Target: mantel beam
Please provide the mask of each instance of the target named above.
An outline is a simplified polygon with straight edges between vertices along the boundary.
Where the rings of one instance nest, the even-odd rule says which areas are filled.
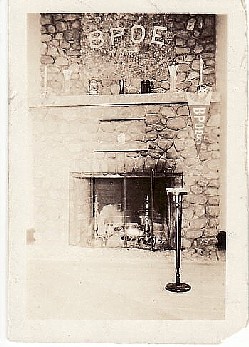
[[[166,105],[187,104],[186,92],[178,91],[180,92],[153,93],[149,94],[132,94],[110,95],[82,95],[72,96],[68,95],[56,96],[49,96],[41,98],[33,98],[29,100],[29,108],[64,107],[126,107],[130,106],[153,105]],[[218,92],[213,92],[211,102],[220,102],[220,96]]]

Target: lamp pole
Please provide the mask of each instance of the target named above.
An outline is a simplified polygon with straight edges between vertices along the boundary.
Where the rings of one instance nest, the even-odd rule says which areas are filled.
[[[181,239],[182,205],[182,197],[187,194],[187,191],[182,188],[166,188],[166,192],[170,199],[172,199],[172,202],[175,206],[175,212],[176,210],[175,219],[175,223],[176,257],[176,274],[175,283],[168,283],[165,288],[167,290],[173,292],[185,292],[189,291],[191,288],[190,284],[182,283],[180,280],[181,253]]]

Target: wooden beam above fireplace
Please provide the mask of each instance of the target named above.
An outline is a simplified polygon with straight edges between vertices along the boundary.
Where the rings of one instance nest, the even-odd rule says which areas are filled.
[[[110,95],[81,95],[73,96],[69,95],[53,96],[46,96],[38,98],[31,98],[29,101],[29,107],[33,108],[60,107],[115,107],[138,106],[142,105],[163,104],[173,105],[178,104],[187,104],[186,92],[180,91],[178,92],[155,93],[145,94],[132,94]],[[213,92],[211,102],[220,102],[220,94],[216,92]]]

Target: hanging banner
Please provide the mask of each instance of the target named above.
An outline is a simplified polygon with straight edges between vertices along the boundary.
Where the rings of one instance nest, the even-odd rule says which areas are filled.
[[[189,109],[192,121],[195,138],[195,142],[198,155],[199,154],[206,124],[208,119],[210,103],[211,101],[212,91],[205,87],[201,87],[199,91],[195,93],[186,92],[188,104]]]

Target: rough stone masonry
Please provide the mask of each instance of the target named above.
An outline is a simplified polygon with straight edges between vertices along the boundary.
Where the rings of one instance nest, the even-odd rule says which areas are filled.
[[[89,80],[94,78],[100,81],[101,94],[111,94],[111,85],[117,82],[121,77],[125,78],[127,90],[131,92],[139,92],[141,79],[149,79],[153,81],[155,91],[162,92],[169,90],[168,65],[174,62],[178,64],[177,87],[180,90],[195,91],[199,81],[199,55],[203,58],[205,65],[203,82],[211,87],[215,85],[215,15],[147,14],[41,14],[41,64],[48,67],[48,93],[60,95],[63,91],[63,70],[69,69],[72,73],[70,94],[86,94]],[[92,39],[90,35],[97,31],[105,38],[102,45],[92,48]],[[131,40],[131,31],[134,26],[139,26],[140,30],[134,30],[133,36],[138,35],[137,40]],[[116,35],[112,40],[112,29]],[[140,29],[143,28],[142,37],[142,42]],[[119,35],[122,28],[124,35]]]
[[[70,171],[86,171],[95,166],[99,169],[105,165],[110,168],[115,159],[106,154],[101,157],[93,156],[93,150],[118,145],[118,135],[125,134],[126,146],[148,147],[149,151],[145,153],[127,155],[126,162],[127,170],[139,170],[153,168],[171,170],[184,173],[184,184],[189,193],[184,200],[183,246],[189,248],[195,238],[203,236],[210,238],[219,232],[220,198],[220,107],[218,103],[211,103],[209,115],[199,156],[196,150],[192,123],[187,105],[167,105],[135,106],[127,108],[113,108],[107,112],[113,116],[145,116],[145,122],[109,123],[101,127],[98,120],[105,116],[106,110],[99,109],[83,110],[79,108],[58,110],[51,109],[44,111],[32,110],[34,149],[34,170],[36,230],[52,239],[55,232],[59,239],[61,230],[66,236],[68,225],[68,179]],[[99,80],[99,94],[112,94],[112,85],[118,83],[119,78],[125,78],[126,93],[139,93],[141,79],[153,80],[154,92],[163,93],[170,91],[168,65],[174,62],[178,65],[176,89],[184,91],[195,91],[199,82],[199,58],[201,53],[204,63],[204,83],[215,89],[215,56],[216,48],[215,15],[159,14],[76,14],[41,14],[41,63],[42,87],[44,87],[44,67],[47,66],[47,94],[62,96],[87,94],[89,80],[93,78]],[[89,34],[95,31],[101,31],[105,40],[99,48],[90,47]],[[157,32],[163,45],[152,43],[154,26],[167,27],[167,34],[162,30]],[[122,37],[117,36],[112,44],[110,28],[125,28]],[[70,88],[65,92],[63,70],[71,70]],[[135,40],[131,40],[131,28],[138,24],[145,29],[133,33]],[[139,40],[144,32],[144,41]]]

